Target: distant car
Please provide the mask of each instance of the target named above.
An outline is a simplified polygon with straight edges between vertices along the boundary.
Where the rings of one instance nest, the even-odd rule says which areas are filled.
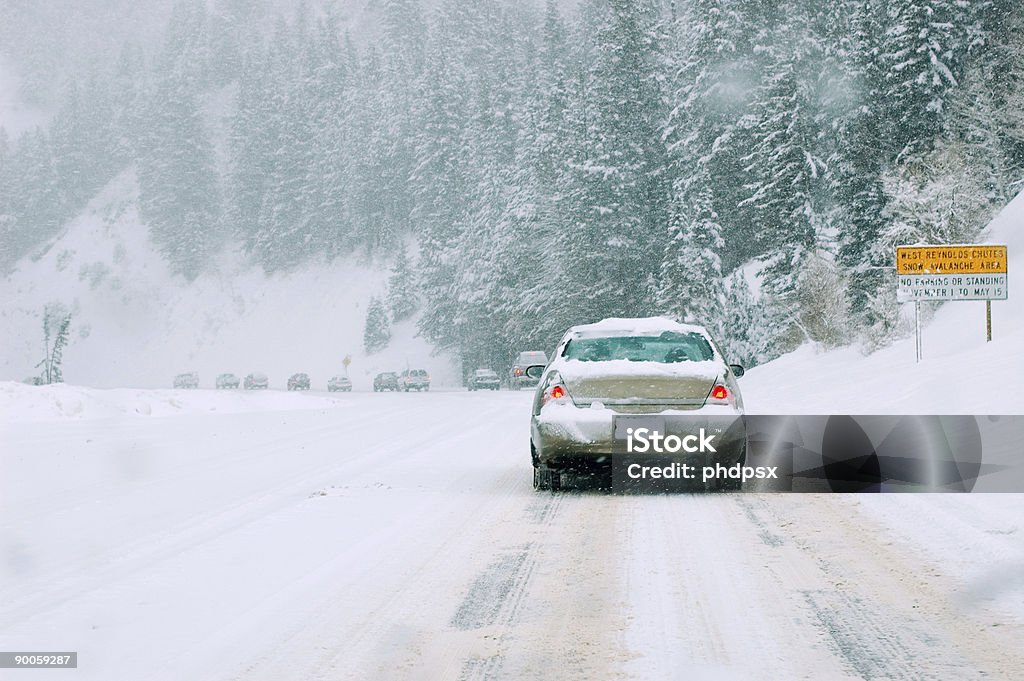
[[[373,382],[373,389],[375,392],[386,391],[399,391],[399,386],[398,375],[394,372],[383,372],[376,375]]]
[[[333,376],[328,382],[328,388],[329,392],[333,392],[337,391],[348,392],[352,392],[352,384],[350,379],[344,376]]]
[[[199,375],[195,372],[190,372],[177,375],[174,379],[173,386],[177,389],[197,389],[199,386]]]
[[[218,389],[237,389],[241,383],[239,379],[234,373],[223,373],[217,376],[215,386]]]
[[[253,372],[246,376],[244,380],[244,389],[249,390],[266,390],[269,386],[269,382],[266,374],[259,372]]]
[[[521,351],[509,372],[509,387],[513,390],[519,390],[523,387],[532,387],[537,385],[538,379],[526,375],[526,369],[531,366],[540,365],[545,365],[549,362],[546,353],[542,351]]]
[[[400,374],[399,379],[399,387],[407,393],[411,390],[424,391],[429,390],[430,384],[430,376],[424,369],[407,369]]]
[[[467,384],[469,390],[472,391],[485,389],[498,390],[500,386],[500,381],[496,372],[489,369],[477,369],[469,378]]]
[[[681,410],[692,416],[738,417],[744,413],[737,378],[745,373],[741,366],[728,364],[706,330],[701,326],[682,324],[666,318],[612,319],[570,328],[561,340],[553,360],[546,367],[539,364],[526,368],[530,375],[539,377],[532,410],[530,443],[536,489],[559,489],[563,472],[580,473],[609,465],[614,454],[616,418],[621,415],[654,415]],[[746,438],[720,441],[714,456],[703,465],[721,464],[727,467],[746,460]],[[736,489],[732,481],[719,483],[724,489]]]
[[[308,391],[310,389],[311,383],[309,375],[305,373],[297,373],[288,378],[287,387],[288,391],[304,390]]]

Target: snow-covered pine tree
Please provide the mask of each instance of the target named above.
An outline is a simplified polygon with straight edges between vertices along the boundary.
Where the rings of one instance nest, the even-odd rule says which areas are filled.
[[[724,246],[717,214],[713,207],[711,185],[706,181],[694,183],[693,200],[674,216],[670,229],[670,238],[662,258],[657,301],[660,309],[670,313],[682,320],[703,325],[716,337],[720,337],[724,321],[725,295],[723,287],[720,254]]]
[[[425,306],[417,325],[424,337],[443,347],[453,347],[453,325],[458,314],[459,294],[454,285],[457,280],[459,255],[456,248],[465,225],[471,178],[465,155],[464,124],[470,118],[471,80],[467,65],[459,59],[461,54],[456,48],[480,29],[467,25],[464,13],[466,6],[450,2],[442,5],[427,44],[426,64],[419,94],[418,130],[411,142],[416,149],[416,164],[412,179],[414,202],[412,217],[418,228],[418,271]]]
[[[389,319],[385,305],[379,297],[373,296],[370,301],[367,310],[364,331],[364,349],[368,354],[372,354],[382,349],[388,345],[391,335]]]
[[[885,118],[891,126],[884,139],[894,154],[903,155],[927,152],[943,129],[950,96],[958,87],[972,38],[976,33],[977,4],[959,0],[889,0],[888,19],[881,43],[885,88],[883,100],[887,109]]]
[[[271,46],[271,81],[274,85],[271,95],[270,108],[271,119],[262,123],[267,126],[271,152],[265,168],[266,188],[260,197],[257,233],[254,241],[260,261],[268,271],[292,269],[316,253],[316,240],[311,197],[315,194],[309,173],[315,166],[313,149],[315,142],[311,106],[314,101],[307,90],[310,67],[308,18],[300,13],[291,25],[279,21]]]
[[[764,82],[755,95],[754,147],[746,160],[754,180],[749,186],[752,195],[743,202],[756,208],[758,225],[769,246],[763,254],[763,299],[777,314],[776,322],[783,344],[778,349],[785,350],[799,339],[797,293],[807,257],[815,251],[822,220],[819,198],[825,184],[826,165],[818,155],[820,133],[813,104],[814,99],[807,73],[817,67],[817,44],[804,15],[794,11],[775,33]]]
[[[686,193],[698,183],[709,183],[713,188],[712,205],[722,229],[725,248],[719,253],[725,266],[733,267],[760,253],[761,241],[752,207],[740,204],[749,196],[745,157],[749,152],[750,138],[748,119],[753,86],[761,76],[752,41],[765,24],[759,8],[752,3],[735,0],[693,0],[688,3],[675,3],[683,9],[670,24],[663,70],[666,75],[669,100],[662,135],[668,148],[675,203],[687,204]]]
[[[310,68],[306,75],[304,95],[308,100],[308,113],[313,140],[310,165],[307,171],[307,211],[310,215],[311,237],[310,252],[329,259],[350,252],[354,246],[350,189],[353,184],[350,150],[352,136],[350,100],[353,94],[356,63],[347,53],[341,39],[340,21],[333,11],[317,24],[311,50]]]
[[[32,132],[24,133],[19,139],[11,157],[8,189],[10,200],[9,214],[13,219],[13,238],[10,247],[15,257],[21,256],[33,246],[51,238],[58,233],[64,220],[68,217],[68,203],[57,170],[50,141],[44,130],[38,128]]]
[[[566,163],[572,153],[570,129],[567,113],[570,84],[579,81],[570,73],[574,56],[567,39],[567,27],[560,13],[557,0],[547,0],[536,34],[536,47],[529,52],[531,70],[520,86],[517,107],[511,114],[522,122],[514,161],[506,178],[510,190],[503,217],[505,237],[501,262],[506,294],[494,306],[501,321],[506,347],[549,347],[565,329],[566,317],[561,313],[564,287],[562,276],[566,268],[564,257],[567,224],[561,187],[565,185]],[[523,43],[529,47],[531,33],[527,30]],[[506,365],[510,359],[506,355],[498,365]]]
[[[13,204],[14,197],[12,192],[14,180],[14,170],[12,164],[12,151],[9,137],[5,128],[0,125],[0,273],[4,272],[7,266],[15,261],[19,255],[15,240],[16,235],[15,231],[16,221]]]
[[[774,342],[773,331],[770,327],[762,306],[759,301],[755,299],[741,270],[737,270],[725,280],[724,293],[725,291],[723,329],[720,338],[727,361],[731,363],[737,363],[747,368],[755,366],[768,358],[769,349]]]
[[[596,2],[591,10],[599,21],[592,43],[593,59],[569,108],[573,127],[566,189],[568,223],[564,235],[570,268],[563,273],[565,322],[575,322],[617,315],[646,315],[653,311],[652,281],[658,276],[659,260],[650,256],[663,247],[669,212],[669,180],[665,171],[667,163],[660,127],[665,117],[661,65],[662,35],[658,12],[652,0]]]
[[[846,88],[860,94],[834,127],[838,143],[830,163],[833,192],[843,209],[838,237],[837,260],[848,274],[848,297],[853,318],[863,324],[874,324],[868,303],[882,284],[882,269],[888,261],[878,247],[879,235],[886,222],[887,197],[882,182],[882,175],[887,159],[881,151],[885,146],[882,137],[887,125],[883,118],[887,113],[883,96],[885,86],[880,44],[883,38],[886,17],[884,4],[860,0],[851,6],[850,38],[840,40],[841,67],[846,71]]]
[[[409,318],[416,311],[418,304],[415,273],[409,261],[408,254],[404,242],[400,242],[396,252],[388,284],[388,294],[387,299],[392,318],[396,322]]]
[[[194,99],[181,84],[168,79],[159,86],[150,107],[146,134],[140,144],[137,163],[138,170],[140,214],[149,226],[152,239],[176,271],[193,280],[208,263],[209,255],[220,241],[221,213],[219,190],[211,144]]]
[[[276,84],[271,79],[269,56],[252,56],[246,61],[239,80],[236,106],[229,133],[229,143],[231,163],[229,179],[230,200],[227,212],[227,220],[232,235],[239,240],[246,252],[267,268],[270,264],[262,257],[259,219],[263,196],[269,191],[269,172],[274,159],[273,102],[272,91]]]

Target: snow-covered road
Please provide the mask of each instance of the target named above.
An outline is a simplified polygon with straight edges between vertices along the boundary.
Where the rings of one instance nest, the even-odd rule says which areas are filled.
[[[98,417],[0,421],[0,650],[79,651],[78,670],[35,672],[49,679],[246,679],[276,681],[288,679],[1024,679],[1024,588],[1024,502],[1019,495],[842,496],[722,494],[615,496],[593,491],[535,494],[530,485],[527,392],[321,395],[163,393],[164,405],[194,402],[203,408],[162,411],[142,397],[118,398],[132,408]],[[22,679],[33,672],[0,670],[0,679]]]

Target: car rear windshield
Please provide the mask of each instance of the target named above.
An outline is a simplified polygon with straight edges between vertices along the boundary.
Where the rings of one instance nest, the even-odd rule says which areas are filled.
[[[414,370],[410,371],[410,375],[415,376],[421,377],[425,377],[428,373],[426,371],[421,369],[422,370]]]
[[[496,378],[498,375],[492,370],[478,370],[475,372],[477,377]]]
[[[665,332],[658,336],[614,336],[570,339],[562,355],[568,359],[574,359],[582,361],[603,361],[620,360],[671,363],[691,361],[706,361],[714,358],[714,352],[708,340],[702,334],[696,333]]]

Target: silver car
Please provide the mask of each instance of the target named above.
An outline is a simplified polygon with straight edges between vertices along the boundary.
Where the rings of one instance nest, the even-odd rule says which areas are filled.
[[[338,391],[347,392],[352,392],[352,382],[347,376],[333,376],[328,382],[327,386],[329,392],[334,392]]]
[[[703,418],[737,417],[743,413],[742,399],[736,379],[743,374],[743,367],[727,364],[714,341],[703,327],[679,323],[666,318],[612,319],[571,328],[563,337],[547,367],[538,364],[527,368],[530,375],[540,378],[534,398],[531,422],[531,448],[535,489],[558,489],[563,473],[581,473],[611,467],[616,443],[616,424],[642,416],[655,420],[667,415]],[[746,437],[740,442],[724,442],[713,462],[731,465],[745,459]]]
[[[199,386],[199,377],[197,372],[189,372],[176,375],[172,386],[177,389],[197,389]]]

